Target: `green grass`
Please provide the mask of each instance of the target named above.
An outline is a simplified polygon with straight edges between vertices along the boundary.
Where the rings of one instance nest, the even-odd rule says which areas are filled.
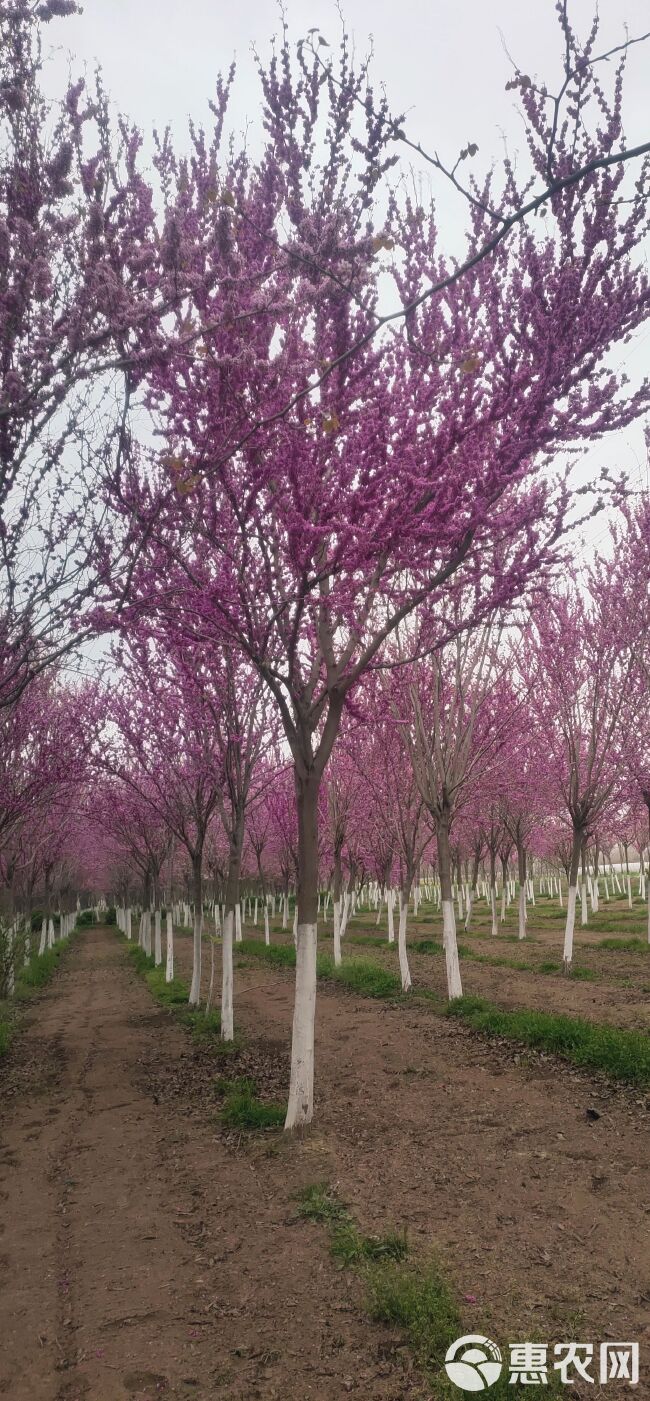
[[[370,1262],[374,1263],[389,1260],[401,1261],[408,1255],[408,1246],[405,1234],[392,1232],[382,1236],[361,1234],[352,1220],[337,1223],[332,1233],[330,1245],[331,1253],[342,1269],[361,1265]]]
[[[28,964],[16,971],[14,997],[0,1009],[0,1059],[8,1052],[15,1028],[15,1017],[14,1012],[16,1005],[28,1000],[50,981],[58,966],[63,955],[71,947],[71,937],[57,941],[51,949],[46,949],[42,955],[34,955]]]
[[[367,1308],[372,1320],[399,1329],[405,1336],[418,1364],[429,1376],[442,1365],[447,1347],[463,1332],[458,1305],[444,1276],[434,1263],[423,1268],[406,1261],[388,1261],[367,1272]]]
[[[628,938],[606,938],[598,941],[596,947],[606,951],[619,952],[650,953],[650,943],[645,939],[634,937]]]
[[[330,979],[356,993],[363,996],[379,999],[390,998],[401,995],[401,981],[398,975],[367,958],[348,958],[337,968],[329,955],[320,955],[318,959],[318,974],[321,978]]]
[[[423,1264],[408,1258],[408,1245],[405,1235],[393,1233],[382,1236],[365,1236],[359,1232],[351,1214],[334,1189],[325,1182],[316,1182],[298,1192],[298,1216],[325,1226],[329,1233],[331,1253],[341,1268],[352,1268],[359,1272],[365,1284],[367,1310],[371,1320],[401,1332],[430,1387],[433,1401],[455,1401],[461,1394],[444,1372],[444,1358],[449,1345],[470,1328],[461,1313],[454,1291],[437,1261],[431,1260]],[[489,1396],[496,1401],[521,1401],[531,1395],[531,1386],[510,1385],[507,1364],[508,1352],[503,1346],[504,1368],[500,1379],[489,1388]],[[545,1401],[555,1401],[567,1392],[551,1372],[544,1393]]]
[[[643,1033],[590,1022],[582,1019],[525,1009],[503,1010],[480,998],[464,997],[447,1004],[446,1014],[466,1020],[475,1030],[490,1036],[500,1036],[527,1046],[556,1054],[577,1065],[603,1071],[611,1077],[628,1083],[645,1086],[650,1084],[650,1037]]]
[[[399,976],[367,958],[348,958],[337,968],[331,955],[321,952],[317,957],[317,976],[321,979],[333,981],[360,995],[381,999],[400,995],[401,985]],[[296,962],[296,951],[292,944],[267,944],[253,939],[245,939],[236,946],[236,951],[246,956],[258,958],[276,967],[293,968]]]
[[[45,950],[42,955],[37,955],[31,959],[29,964],[17,971],[16,978],[16,997],[28,996],[35,990],[39,989],[48,983],[56,970],[63,954],[70,946],[70,938],[56,941],[53,947]]]
[[[221,1122],[225,1127],[255,1130],[282,1127],[286,1117],[286,1108],[277,1104],[261,1101],[256,1094],[256,1083],[251,1079],[239,1077],[231,1080],[219,1079],[215,1082],[215,1093],[223,1095],[224,1101],[220,1113]]]
[[[221,1029],[221,1015],[217,1009],[212,1009],[208,1012],[200,1009],[188,1009],[181,1014],[183,1022],[188,1025],[195,1040],[200,1041],[220,1037]]]
[[[296,952],[293,944],[271,944],[267,945],[262,941],[254,939],[244,939],[233,947],[235,953],[258,958],[276,967],[295,967],[296,959]]]
[[[127,955],[133,967],[144,979],[151,993],[159,1004],[178,1016],[191,1032],[194,1038],[199,1041],[220,1036],[221,1026],[220,1011],[213,1009],[206,1013],[204,1009],[188,1007],[190,987],[185,981],[177,977],[167,982],[164,968],[155,966],[154,958],[146,954],[139,945],[127,943]]]

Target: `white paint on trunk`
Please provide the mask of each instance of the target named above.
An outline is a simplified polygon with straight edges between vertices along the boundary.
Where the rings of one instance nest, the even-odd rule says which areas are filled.
[[[269,918],[268,905],[266,905],[264,911],[264,924],[265,944],[268,945],[270,944],[270,939]]]
[[[233,998],[234,979],[233,966],[233,948],[234,910],[225,912],[223,924],[222,969],[221,1035],[221,1039],[231,1042],[234,1038],[234,1021]]]
[[[496,890],[494,886],[491,886],[490,893],[491,921],[491,932],[492,936],[498,936],[497,902],[496,895]],[[502,918],[506,917],[504,909],[502,912]]]
[[[154,949],[155,967],[162,965],[162,942],[161,919],[161,911],[157,909],[154,916],[155,937],[154,938]]]
[[[443,942],[445,951],[448,991],[450,1001],[463,996],[460,971],[453,900],[442,899],[443,923]]]
[[[565,927],[564,950],[563,955],[564,969],[568,972],[571,968],[573,949],[573,942],[577,894],[577,887],[574,885],[569,885],[567,903],[567,911]]]
[[[341,933],[340,910],[340,901],[336,898],[333,903],[333,938],[334,958],[335,966],[341,966]]]
[[[242,942],[242,919],[241,904],[238,902],[235,907],[235,942]]]
[[[518,936],[520,940],[524,939],[526,935],[526,892],[524,883],[521,883],[519,891],[518,922]]]
[[[44,917],[42,921],[40,939],[38,951],[38,955],[41,956],[45,951],[47,939],[47,921]]]
[[[285,1129],[290,1130],[300,1125],[311,1122],[313,1114],[314,1049],[314,1033],[316,998],[317,923],[302,923],[297,926],[297,950],[292,1042],[290,1087]]]
[[[394,924],[394,908],[395,896],[394,892],[391,888],[387,894],[387,908],[388,930],[388,940],[389,944],[393,944],[395,939]]]
[[[48,924],[48,930],[47,941],[49,949],[53,948],[55,940],[54,922],[52,917],[50,918]]]
[[[405,993],[410,990],[412,983],[408,961],[406,941],[406,934],[408,910],[408,901],[403,899],[400,892],[400,905],[398,931],[398,952],[402,989]]]
[[[201,978],[201,966],[202,948],[201,944],[202,924],[202,910],[198,905],[195,909],[193,931],[193,968],[189,999],[189,1006],[199,1006],[200,1000]]]
[[[173,919],[171,911],[168,909],[166,917],[166,982],[172,982],[174,975],[174,957],[173,934]]]

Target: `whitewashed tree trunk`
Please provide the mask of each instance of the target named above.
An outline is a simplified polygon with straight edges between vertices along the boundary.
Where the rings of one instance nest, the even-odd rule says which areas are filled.
[[[47,940],[49,949],[53,948],[55,940],[55,936],[54,923],[53,918],[50,918],[48,924],[48,931]]]
[[[40,939],[38,951],[38,956],[42,956],[45,951],[47,940],[47,921],[44,917],[42,921]]]
[[[408,961],[406,941],[406,936],[408,909],[408,895],[405,900],[401,891],[398,929],[398,951],[402,991],[407,992],[411,989],[412,983]]]
[[[522,882],[519,889],[518,922],[518,936],[520,940],[524,939],[526,935],[526,892],[524,883]]]
[[[270,943],[269,917],[268,905],[265,905],[264,912],[264,924],[265,944],[268,946]]]
[[[629,873],[628,872],[627,879],[627,892],[628,906],[631,910],[633,907],[633,902],[631,880]]]
[[[166,983],[172,982],[174,975],[174,955],[173,932],[173,916],[169,909],[166,916]]]
[[[215,938],[210,938],[210,976],[205,1011],[207,1016],[211,1006],[214,986],[214,958]]]
[[[193,934],[193,970],[189,998],[189,1006],[198,1007],[200,1003],[201,975],[201,963],[202,947],[201,943],[202,929],[202,911],[201,904],[197,902],[194,913]]]
[[[162,948],[161,925],[161,912],[157,908],[154,915],[154,927],[155,931],[154,942],[154,954],[155,966],[158,967],[162,964]]]
[[[448,989],[448,995],[450,1000],[463,996],[460,971],[453,900],[446,900],[442,901],[443,923],[443,941],[445,952]]]
[[[242,915],[240,902],[238,902],[235,907],[235,940],[237,943],[242,942],[243,935],[242,934]]]
[[[491,932],[492,936],[498,936],[497,902],[496,889],[494,885],[491,885],[490,890],[491,924]],[[503,898],[502,900],[502,919],[505,919],[505,910],[503,907]]]
[[[577,896],[577,889],[576,885],[570,885],[568,891],[563,958],[564,968],[565,972],[569,972],[571,968],[573,951],[573,941],[575,921],[575,916]]]
[[[346,933],[348,921],[354,912],[352,907],[353,905],[353,898],[347,890],[344,895],[342,915],[341,916],[340,939],[344,938]]]
[[[311,1120],[313,1105],[314,1057],[314,1030],[316,991],[317,923],[302,923],[297,926],[296,974],[292,1040],[291,1082],[285,1128],[289,1130]]]
[[[336,968],[340,968],[340,899],[333,900],[333,927],[332,931],[333,947],[333,961],[335,961]]]
[[[335,966],[340,966],[342,961],[341,950],[341,936],[340,901],[336,898],[333,903],[333,946]]]
[[[222,963],[221,1039],[229,1042],[234,1039],[233,989],[234,985],[233,954],[234,910],[229,910],[225,912],[223,926]]]
[[[256,896],[254,903],[254,914],[253,921],[255,927],[258,923],[258,899]]]
[[[394,923],[394,910],[395,894],[392,888],[387,891],[387,909],[388,931],[388,943],[393,944],[395,940]]]

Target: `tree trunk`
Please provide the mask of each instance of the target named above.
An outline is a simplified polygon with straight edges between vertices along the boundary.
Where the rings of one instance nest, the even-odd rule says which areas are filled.
[[[193,969],[189,1000],[189,1005],[196,1007],[200,1004],[201,984],[201,964],[202,950],[201,943],[203,914],[202,909],[202,844],[193,852],[192,861],[193,892],[194,904],[193,941]]]
[[[234,1038],[233,988],[234,984],[233,961],[233,937],[235,926],[235,912],[238,904],[244,829],[242,815],[230,840],[229,861],[226,888],[222,951],[221,1039],[231,1042]]]
[[[436,831],[443,920],[443,941],[445,952],[448,992],[450,1001],[463,996],[460,972],[451,878],[451,858],[449,842],[449,828],[447,820],[437,822]]]
[[[318,884],[318,803],[321,775],[312,768],[304,776],[295,771],[295,779],[298,825],[298,868],[295,994],[292,1036],[290,1085],[285,1130],[310,1122],[313,1116],[314,1054],[314,1030],[315,1026]]]
[[[518,869],[519,893],[518,928],[518,936],[520,940],[524,939],[526,934],[526,881],[527,875],[526,850],[522,843],[517,843]]]
[[[166,917],[166,982],[172,982],[174,975],[173,929],[173,918],[171,910],[168,910]],[[128,922],[130,928],[130,909],[127,913]]]
[[[398,929],[398,953],[402,988],[402,992],[407,992],[411,989],[412,983],[408,961],[406,938],[408,908],[411,886],[411,879],[408,875],[399,894],[400,903]]]
[[[570,973],[572,962],[578,875],[583,839],[582,830],[574,828],[567,905],[563,960],[564,973]]]
[[[496,882],[496,854],[490,851],[490,898],[491,920],[491,933],[493,937],[498,936],[497,899]]]

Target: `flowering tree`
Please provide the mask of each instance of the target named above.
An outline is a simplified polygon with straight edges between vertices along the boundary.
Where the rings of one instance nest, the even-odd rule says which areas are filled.
[[[648,629],[648,607],[640,607],[636,595],[636,579],[628,575],[629,553],[621,548],[615,562],[599,559],[587,575],[588,593],[574,588],[548,599],[536,618],[533,656],[535,672],[531,696],[539,721],[548,766],[571,823],[572,845],[564,947],[564,970],[571,969],[578,872],[583,850],[598,825],[620,802],[626,777],[625,754],[643,704],[638,672],[639,632]]]
[[[107,561],[105,516],[93,488],[95,458],[108,454],[119,469],[127,407],[150,355],[167,341],[162,317],[180,295],[184,278],[165,231],[156,227],[152,193],[138,168],[140,136],[123,121],[112,128],[101,82],[93,93],[77,80],[53,103],[44,96],[41,30],[51,18],[76,12],[75,0],[4,0],[0,12],[0,703],[7,705],[42,667],[78,642],[78,631],[70,627]]]
[[[471,202],[464,277],[441,252],[435,215],[405,196],[391,198],[388,221],[374,207],[373,192],[385,165],[386,114],[362,99],[362,83],[346,64],[337,83],[300,49],[295,79],[287,47],[262,76],[268,147],[255,168],[247,158],[221,160],[221,108],[212,143],[197,133],[192,165],[179,166],[174,219],[180,245],[193,260],[195,289],[182,306],[197,338],[196,354],[171,355],[150,374],[150,401],[165,440],[165,451],[147,471],[135,458],[113,495],[125,520],[126,545],[133,553],[129,610],[167,610],[171,577],[175,612],[200,620],[204,635],[225,637],[255,665],[275,699],[294,764],[299,837],[297,994],[287,1128],[312,1116],[319,793],[347,700],[402,621],[426,599],[436,623],[434,645],[522,593],[528,579],[555,563],[568,499],[565,480],[554,484],[543,470],[554,452],[628,422],[646,403],[646,390],[629,397],[604,362],[609,349],[640,325],[648,308],[647,279],[636,254],[646,225],[641,191],[624,207],[620,201],[621,75],[610,102],[596,81],[589,51],[581,58],[579,122],[560,121],[539,87],[518,78],[534,178],[551,167],[554,181],[543,229],[512,220],[526,199],[512,164],[506,160],[499,196],[487,185]],[[393,279],[408,313],[401,328],[379,336],[377,263],[391,251]],[[315,138],[324,90],[328,128],[321,160]],[[357,105],[368,122],[361,142],[351,128]],[[452,596],[464,600],[462,616],[451,605]]]

